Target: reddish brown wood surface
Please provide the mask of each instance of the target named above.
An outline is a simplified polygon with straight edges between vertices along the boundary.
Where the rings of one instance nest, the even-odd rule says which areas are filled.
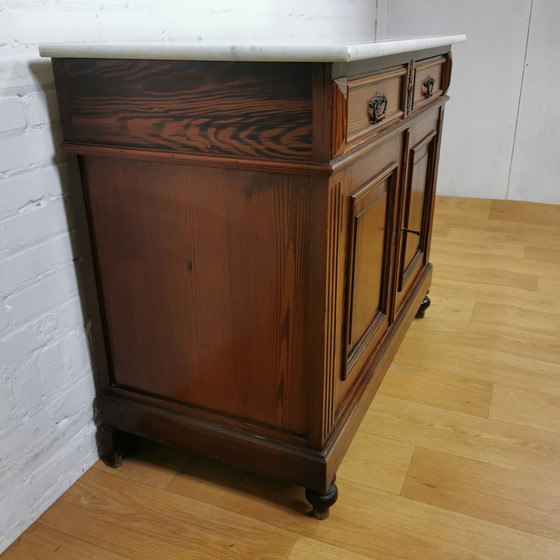
[[[427,263],[426,254],[428,245],[435,184],[435,168],[439,151],[440,138],[437,132],[439,124],[439,112],[434,109],[417,122],[407,133],[405,160],[405,175],[400,195],[399,212],[399,228],[397,252],[397,276],[396,283],[395,312],[398,312],[409,292],[414,289],[416,280],[422,269]],[[406,230],[417,231],[418,235]]]
[[[314,333],[306,331],[308,322],[314,324],[322,318],[314,315],[313,301],[320,293],[321,234],[326,219],[323,199],[327,193],[321,179],[99,158],[87,159],[86,176],[112,361],[113,381],[118,385],[301,434],[307,432],[308,416],[305,401],[307,381],[321,363],[310,357],[321,348],[306,348]]]
[[[396,201],[400,184],[400,166],[403,148],[403,134],[392,137],[353,161],[346,171],[346,180],[342,188],[343,221],[339,230],[339,247],[337,277],[337,309],[341,310],[337,319],[340,324],[335,344],[337,354],[332,408],[334,416],[343,401],[365,372],[364,366],[372,352],[379,342],[389,323],[387,317],[391,315],[392,297],[393,242],[397,208]],[[356,261],[356,243],[353,204],[353,198],[371,187],[375,187],[386,180],[387,191],[385,229],[379,243],[375,243],[376,229],[363,230],[367,234],[358,245],[365,253],[358,252]],[[356,296],[361,301],[356,307],[357,314],[372,313],[379,305],[382,311],[378,323],[372,318],[358,335],[359,340],[349,347],[349,328],[352,324],[352,301]],[[368,272],[369,277],[380,281],[378,298],[368,289],[363,289],[362,282],[354,283],[356,265]],[[373,243],[377,250],[375,262],[371,262],[367,254]]]
[[[220,155],[255,156],[302,160],[311,157],[312,107],[312,64],[279,63],[275,64],[218,62],[71,59],[60,59],[54,62],[64,68],[56,70],[65,76],[66,102],[71,118],[62,122],[68,130],[67,141],[143,147]]]
[[[352,367],[363,349],[370,341],[377,342],[388,328],[389,302],[390,254],[393,223],[391,219],[398,175],[398,164],[396,161],[351,196],[351,231],[349,235],[346,325],[347,363],[345,375]]]

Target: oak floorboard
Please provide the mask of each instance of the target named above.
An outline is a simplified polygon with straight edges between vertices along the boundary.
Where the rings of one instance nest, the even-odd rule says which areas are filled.
[[[543,273],[539,278],[539,282],[538,286],[539,292],[550,296],[557,297],[560,292],[560,276],[556,276],[549,274]]]
[[[183,466],[188,459],[188,454],[179,452],[172,448],[139,438],[133,438],[134,452],[116,469],[107,466],[99,460],[94,464],[94,468],[107,473],[130,480],[139,482],[159,488],[165,488]]]
[[[337,477],[346,479],[365,486],[397,494],[401,491],[414,450],[415,446],[390,439],[382,438],[359,431],[354,438],[337,473]]]
[[[516,355],[512,356],[506,352],[482,348],[467,347],[454,351],[452,341],[448,344],[428,344],[421,340],[405,340],[406,345],[400,349],[393,362],[393,366],[406,367],[411,366],[427,371],[440,372],[446,374],[472,378],[488,383],[498,383],[531,390],[538,386],[540,390],[560,396],[560,385],[559,381],[560,373],[554,363]]]
[[[509,325],[495,324],[472,323],[463,325],[446,323],[435,318],[431,318],[425,322],[423,327],[419,328],[413,323],[413,327],[409,330],[410,337],[405,338],[405,345],[409,342],[413,345],[423,343],[426,349],[423,354],[429,360],[429,351],[451,349],[461,355],[468,353],[475,358],[480,349],[486,361],[492,363],[491,357],[487,353],[495,350],[497,360],[541,373],[557,374],[558,370],[556,366],[560,361],[560,338],[554,333],[543,333],[533,330],[521,330],[513,328]]]
[[[537,311],[515,305],[510,305],[494,303],[479,303],[475,303],[471,321],[475,323],[498,325],[525,332],[530,331],[545,335],[552,333],[556,333],[560,338],[560,313],[554,313],[542,311]]]
[[[442,266],[446,268],[458,267],[466,270],[474,268],[478,269],[478,281],[482,284],[486,284],[484,278],[486,274],[493,274],[497,269],[504,272],[504,277],[507,277],[505,273],[513,278],[518,277],[534,277],[538,278],[542,273],[547,273],[557,277],[560,273],[557,263],[552,262],[542,261],[536,266],[534,261],[529,260],[525,258],[518,258],[505,255],[501,256],[498,262],[496,255],[483,253],[477,254],[469,254],[453,249],[452,244],[433,247],[432,257],[439,260]]]
[[[296,535],[263,522],[256,518],[251,519],[219,507],[198,502],[189,497],[182,496],[94,469],[91,469],[58,500],[57,507],[51,507],[41,518],[41,523],[51,528],[136,560],[169,559],[199,559],[210,560],[231,558],[286,559],[296,539]]]
[[[39,522],[31,526],[2,556],[2,560],[133,560],[133,557],[123,556],[97,546],[48,527]]]
[[[439,214],[436,213],[434,220],[434,231],[440,231],[445,232],[445,239],[457,239],[464,240],[471,239],[475,242],[483,242],[486,237],[488,245],[497,240],[512,240],[516,242],[520,241],[526,245],[543,245],[558,249],[558,227],[540,224],[526,224],[488,219],[483,217]]]
[[[455,324],[459,323],[470,322],[474,308],[475,302],[464,299],[454,299],[448,298],[436,292],[430,295],[431,304],[429,320],[441,318],[448,322],[452,317],[452,322]]]
[[[436,201],[435,210],[436,216],[445,214],[449,215],[485,217],[489,217],[492,206],[492,200],[488,199],[455,197],[447,196],[437,196]]]
[[[548,394],[540,391],[540,387],[535,383],[535,391],[499,385],[494,386],[489,415],[492,419],[542,430],[554,432],[560,436],[560,396]]]
[[[526,224],[535,224],[556,226],[560,221],[560,206],[558,205],[517,201],[497,200],[492,200],[489,216],[490,220],[501,220],[511,222]]]
[[[469,282],[475,284],[481,284],[497,286],[509,287],[513,286],[522,289],[534,292],[538,290],[538,277],[534,274],[520,272],[517,270],[509,270],[499,267],[499,265],[495,260],[492,266],[482,268],[473,264],[464,258],[460,259],[453,263],[444,262],[443,258],[438,257],[439,253],[434,252],[433,258],[440,261],[436,274],[440,278],[447,280],[454,281]]]
[[[543,276],[539,276],[537,292],[511,287],[501,287],[457,281],[451,281],[438,277],[436,270],[432,291],[436,297],[449,300],[455,303],[464,302],[470,303],[471,312],[475,303],[497,303],[509,305],[513,302],[517,305],[530,309],[547,312],[552,311],[560,313],[560,298],[557,297],[557,289],[551,294],[542,290]],[[560,286],[560,280],[557,285]]]
[[[459,511],[475,517],[531,533],[555,539],[560,539],[560,482],[535,476],[529,477],[514,470],[494,466],[486,463],[417,447],[401,494],[406,497],[453,511]]]
[[[417,368],[412,365],[406,366],[399,364],[398,359],[391,367],[381,385],[378,394],[430,405],[445,409],[486,417],[489,409],[492,392],[492,384],[472,378]]]
[[[537,429],[484,418],[390,397],[378,395],[374,400],[364,419],[362,426],[363,431],[382,437],[392,438],[414,445],[489,463],[494,465],[517,470],[529,476],[535,475],[560,481],[560,439],[557,434]]]
[[[509,227],[500,227],[496,228],[496,223],[488,222],[491,226],[486,228],[486,224],[481,220],[476,220],[476,229],[460,224],[447,224],[448,232],[446,240],[459,243],[461,247],[466,246],[467,248],[470,242],[476,246],[485,246],[489,247],[495,245],[506,248],[513,246],[517,248],[525,247],[529,244],[539,244],[545,243],[549,246],[560,246],[560,241],[556,239],[553,234],[555,228],[547,227],[544,234],[542,228],[535,229],[531,226],[505,224]]]
[[[557,264],[560,263],[560,249],[553,248],[547,247],[540,247],[526,246],[524,254],[525,259],[535,261],[551,263]]]
[[[369,560],[369,557],[358,554],[336,546],[330,545],[318,540],[302,536],[299,536],[287,560],[308,560],[317,558],[323,560]]]
[[[337,504],[332,508],[328,522],[318,523],[312,517],[301,515],[300,508],[290,506],[288,496],[294,496],[292,487],[270,483],[265,497],[261,492],[244,492],[232,488],[240,488],[239,477],[251,478],[255,475],[238,473],[236,483],[232,484],[232,468],[221,465],[222,475],[206,481],[198,474],[180,473],[167,489],[203,502],[212,503],[252,518],[258,518],[268,523],[375,560],[437,559],[442,560],[490,559],[495,560],[527,560],[527,550],[532,551],[532,558],[556,560],[560,554],[560,541],[540,537],[461,514],[408,499],[341,478],[336,479],[340,494]]]
[[[500,240],[494,241],[490,244],[487,239],[473,240],[468,238],[462,239],[458,239],[451,234],[455,231],[451,227],[446,237],[437,240],[436,247],[437,251],[451,251],[464,256],[466,256],[475,261],[478,255],[493,255],[501,258],[505,256],[513,258],[521,258],[526,256],[526,243],[521,240],[516,242],[509,240]]]

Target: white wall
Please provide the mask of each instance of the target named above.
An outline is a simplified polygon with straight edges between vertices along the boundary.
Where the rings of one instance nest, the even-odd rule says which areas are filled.
[[[560,51],[560,2],[556,0],[533,0],[530,26],[516,137],[509,185],[508,198],[516,200],[527,200],[560,204],[560,73],[557,68]]]
[[[467,42],[453,47],[453,76],[449,93],[451,100],[447,107],[437,192],[448,195],[521,200],[560,203],[558,179],[560,169],[559,144],[556,135],[560,121],[560,113],[557,99],[560,88],[560,76],[553,69],[560,46],[560,4],[555,0],[436,0],[384,0],[386,8],[377,12],[378,21],[385,19],[386,23],[377,27],[386,29],[388,38],[420,35],[467,33]]]
[[[27,0],[2,0],[0,7],[0,551],[12,541],[96,460],[91,408],[93,389],[73,258],[71,232],[66,211],[66,162],[59,146],[61,138],[50,62],[38,59],[38,42],[175,40],[197,38],[290,40],[322,38],[371,40],[375,26],[375,0],[249,0],[234,2],[227,0]]]
[[[452,84],[449,91],[451,99],[446,108],[438,186],[438,193],[459,196],[495,198],[506,198],[522,75],[531,0],[469,0],[432,0],[420,2],[409,0],[388,0],[388,36],[467,33],[467,42],[453,47],[453,67]]]

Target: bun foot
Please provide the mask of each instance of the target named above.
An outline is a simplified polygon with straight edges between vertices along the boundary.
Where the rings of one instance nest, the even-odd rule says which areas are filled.
[[[116,429],[102,425],[97,427],[97,446],[100,459],[109,467],[116,468],[122,464],[123,456],[123,451],[120,433]]]
[[[420,306],[415,316],[417,318],[424,318],[426,309],[430,306],[431,302],[430,298],[427,296],[425,296],[422,301]]]
[[[313,506],[312,515],[319,520],[323,520],[328,519],[330,507],[336,503],[338,496],[338,490],[336,484],[333,482],[326,492],[322,493],[310,489],[306,489],[305,494],[307,501]]]

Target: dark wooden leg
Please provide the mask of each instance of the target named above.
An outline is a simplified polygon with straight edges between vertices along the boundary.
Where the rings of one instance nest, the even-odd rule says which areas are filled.
[[[415,316],[417,318],[423,318],[425,314],[425,310],[430,306],[431,302],[430,298],[426,295],[422,301],[418,311],[417,312]]]
[[[116,468],[120,466],[122,462],[123,456],[122,444],[120,434],[117,430],[108,426],[101,425],[97,427],[97,442],[98,452],[101,460],[109,467]]]
[[[321,520],[327,519],[329,515],[329,509],[336,503],[338,496],[338,490],[336,484],[333,482],[326,492],[322,493],[310,489],[306,489],[305,494],[307,500],[313,507],[312,514],[316,519]]]

